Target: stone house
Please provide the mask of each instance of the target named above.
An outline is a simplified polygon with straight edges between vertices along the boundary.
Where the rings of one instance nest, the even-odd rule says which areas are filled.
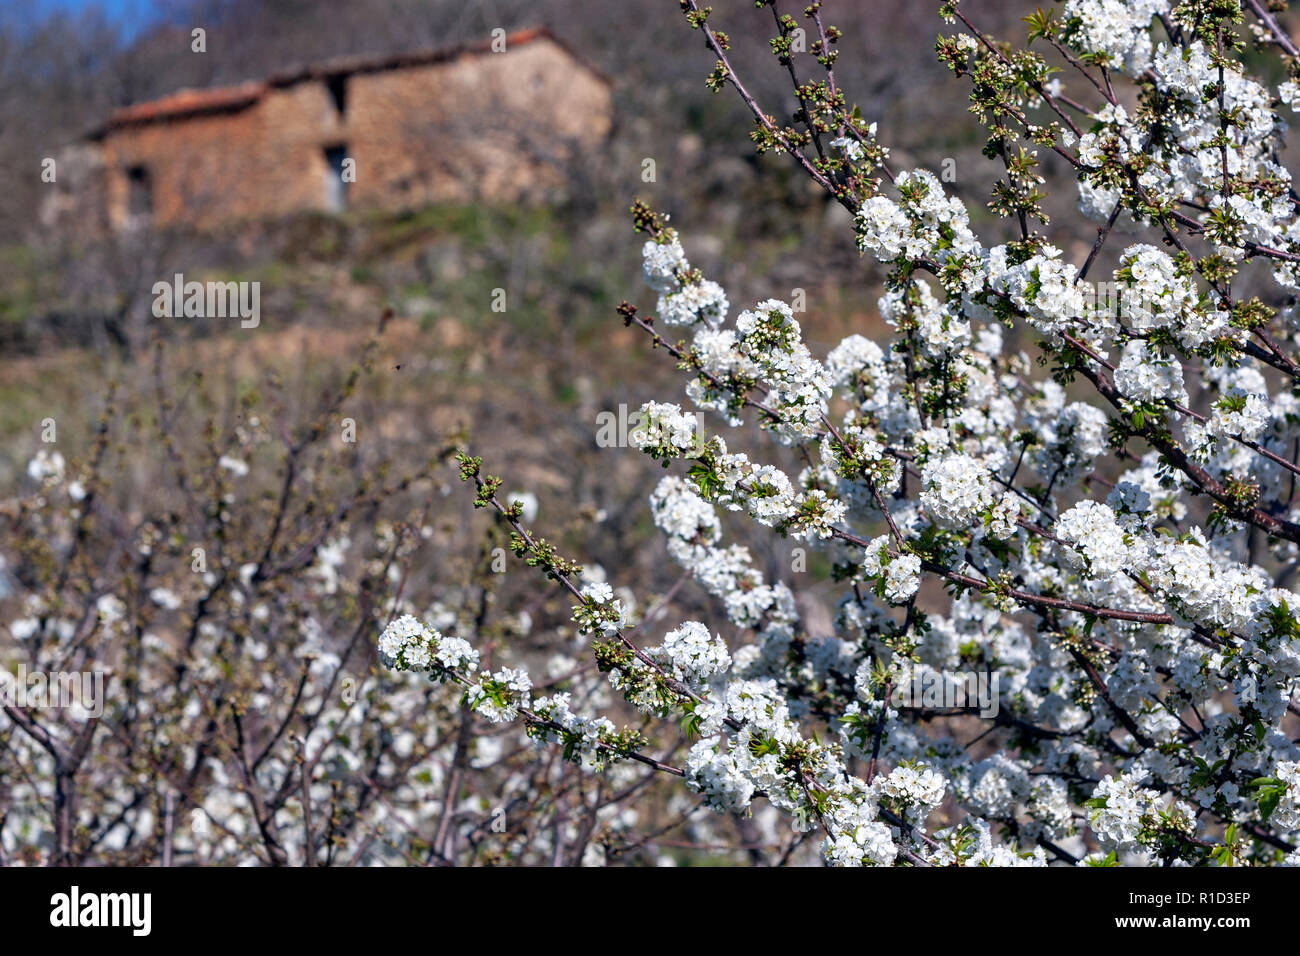
[[[89,139],[66,152],[73,170],[41,210],[45,225],[75,217],[83,226],[95,221],[114,230],[142,225],[199,227],[310,210],[340,211],[346,208],[402,210],[439,202],[507,202],[534,199],[563,185],[579,151],[600,144],[611,132],[611,84],[543,28],[433,52],[338,60],[220,89],[187,90],[115,111]]]

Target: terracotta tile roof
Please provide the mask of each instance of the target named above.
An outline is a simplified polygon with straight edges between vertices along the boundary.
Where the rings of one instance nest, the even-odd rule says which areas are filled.
[[[248,82],[236,86],[208,89],[183,89],[162,98],[119,109],[110,114],[108,125],[112,127],[151,122],[168,118],[206,113],[238,110],[253,104],[265,93],[268,87],[265,82]]]
[[[491,39],[432,50],[381,56],[346,56],[272,75],[267,81],[270,86],[287,86],[302,81],[340,75],[377,72],[448,61],[465,54],[480,54],[490,52],[492,47]],[[523,45],[541,38],[555,41],[555,37],[544,27],[522,29],[506,36],[506,48]]]
[[[178,119],[208,113],[238,111],[253,105],[271,88],[288,86],[301,82],[334,76],[376,72],[430,64],[450,60],[462,55],[485,53],[491,50],[491,40],[434,50],[377,57],[344,57],[275,74],[266,80],[213,89],[184,89],[158,99],[125,107],[112,112],[104,126],[91,135],[97,139],[113,128]],[[522,45],[543,38],[559,43],[546,27],[536,27],[516,31],[506,37],[507,48]]]

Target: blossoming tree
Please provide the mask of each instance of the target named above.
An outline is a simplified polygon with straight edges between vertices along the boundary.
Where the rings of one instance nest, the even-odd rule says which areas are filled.
[[[322,400],[301,413],[285,408],[285,381],[269,373],[231,399],[204,363],[158,348],[152,376],[109,395],[85,459],[45,444],[28,464],[25,486],[0,509],[0,866],[444,865],[472,862],[552,863],[556,856],[535,832],[559,811],[582,826],[587,814],[617,817],[622,791],[583,795],[584,771],[566,761],[541,762],[512,736],[470,733],[478,718],[417,673],[374,672],[374,632],[409,608],[484,645],[528,633],[525,615],[504,613],[506,584],[480,555],[503,543],[495,527],[480,541],[458,541],[433,511],[453,447],[429,433],[430,462],[394,461],[383,443],[339,441],[338,427],[362,412],[354,394],[372,373],[381,340],[374,339],[342,383],[324,383]],[[581,860],[585,844],[574,839],[569,851]],[[448,641],[439,659],[458,652]],[[411,651],[405,664],[426,664]]]
[[[1014,230],[1004,242],[976,236],[967,207],[930,171],[895,169],[876,129],[836,83],[837,31],[820,1],[788,14],[773,0],[754,4],[773,19],[772,51],[797,100],[789,125],[763,110],[733,65],[730,39],[696,0],[680,0],[685,18],[717,60],[708,85],[735,90],[753,113],[756,149],[785,155],[853,216],[858,246],[888,270],[879,309],[893,333],[882,342],[852,334],[823,357],[811,353],[791,305],[772,299],[735,312],[723,289],[689,264],[681,238],[662,215],[637,202],[646,281],[658,298],[652,316],[625,302],[619,314],[679,363],[689,404],[647,403],[632,441],[668,469],[649,501],[670,553],[745,638],[731,647],[704,621],[681,621],[654,640],[615,595],[543,539],[478,458],[461,456],[462,476],[511,529],[513,552],[569,593],[600,672],[648,722],[634,729],[577,709],[569,693],[536,694],[520,668],[484,669],[466,642],[407,617],[384,631],[379,650],[389,665],[463,685],[463,704],[493,722],[520,721],[529,736],[596,771],[632,761],[680,778],[715,811],[759,817],[835,864],[1300,864],[1300,749],[1296,747],[1300,596],[1288,589],[1300,561],[1298,358],[1300,199],[1282,162],[1284,111],[1300,102],[1300,49],[1259,0],[1074,0],[1028,17],[1025,43],[1011,46],[984,32],[955,1],[942,4],[938,58],[966,88],[998,172],[987,207]],[[764,577],[746,548],[726,542],[725,511],[824,551],[842,592],[833,636],[810,637],[787,584]],[[1076,263],[1048,241],[1040,156],[1050,150],[1071,170],[1090,251]],[[956,723],[896,691],[973,672],[998,689],[988,722]],[[770,432],[801,466],[755,460],[704,431],[709,419]],[[1252,77],[1247,64],[1281,63],[1279,86]],[[661,758],[683,730],[692,743],[683,762]],[[1141,237],[1121,250],[1110,238],[1121,229]]]

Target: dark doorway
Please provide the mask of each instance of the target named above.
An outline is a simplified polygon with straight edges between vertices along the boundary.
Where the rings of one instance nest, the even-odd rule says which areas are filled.
[[[325,199],[326,207],[329,211],[340,212],[347,208],[347,197],[349,184],[344,178],[347,153],[345,144],[325,148],[324,154],[327,166]]]
[[[149,217],[153,211],[153,199],[151,179],[148,168],[142,165],[135,165],[127,168],[126,173],[128,187],[127,200],[127,213],[133,217]]]

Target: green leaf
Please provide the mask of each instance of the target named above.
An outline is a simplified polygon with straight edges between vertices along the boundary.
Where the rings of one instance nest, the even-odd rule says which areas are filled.
[[[1267,821],[1276,809],[1283,795],[1284,790],[1280,788],[1271,788],[1262,792],[1259,798],[1259,805],[1263,820]]]

